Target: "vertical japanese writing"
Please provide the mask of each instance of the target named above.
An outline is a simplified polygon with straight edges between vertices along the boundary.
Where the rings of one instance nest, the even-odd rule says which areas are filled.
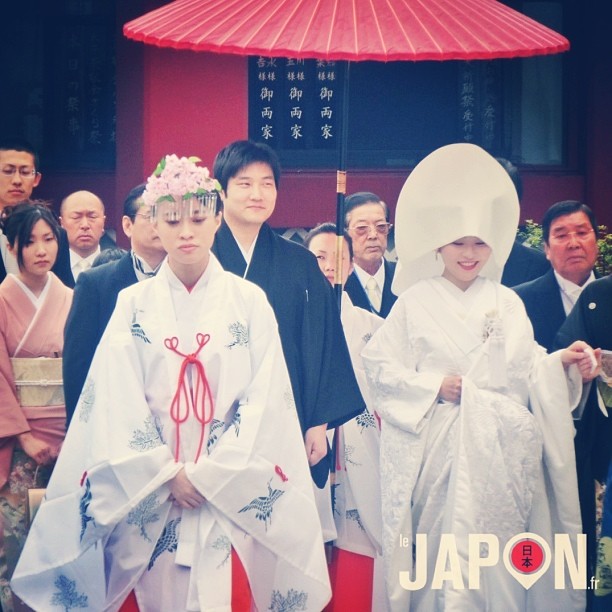
[[[308,85],[308,81],[306,71],[305,60],[293,59],[285,59],[286,96],[284,113],[287,119],[288,133],[285,134],[301,148],[304,140],[307,116],[304,113],[305,95]]]
[[[79,164],[90,167],[106,167],[114,164],[115,118],[115,54],[113,25],[91,18],[90,14],[78,15],[64,25],[65,36],[58,36],[54,51],[53,63],[58,68],[52,72],[58,76],[53,84],[58,94],[58,103],[52,106],[51,125],[49,142],[53,143],[53,150],[47,152],[61,165],[67,158],[78,154]],[[81,2],[73,1],[74,10],[86,11]]]
[[[499,126],[500,82],[501,84],[500,64],[489,61],[473,63],[469,62],[462,63],[459,69],[459,94],[458,99],[459,105],[461,138],[465,141],[476,143],[488,150],[492,151],[499,147],[501,142],[501,136]]]
[[[259,101],[254,112],[258,115],[256,122],[258,129],[257,140],[261,139],[272,145],[277,136],[275,126],[277,119],[278,111],[278,107],[280,100],[280,92],[278,60],[275,58],[258,57],[256,61],[257,71],[257,84],[254,88]]]
[[[337,78],[336,63],[322,60],[317,60],[316,70],[318,89],[318,107],[319,131],[318,135],[321,149],[332,144],[335,146],[336,134],[336,116],[337,100],[338,96],[336,95]]]
[[[336,147],[339,96],[338,77],[335,63],[330,61],[258,57],[250,59],[249,82],[249,133],[251,138],[264,141],[278,149],[302,150],[331,149]]]
[[[484,148],[490,150],[495,146],[495,142],[497,127],[497,81],[495,67],[492,62],[487,62],[484,66],[483,93],[482,126],[482,144]]]
[[[459,107],[461,116],[462,134],[464,142],[472,142],[475,136],[474,132],[475,126],[476,100],[476,91],[474,79],[474,69],[471,63],[467,62],[462,67],[460,80]]]

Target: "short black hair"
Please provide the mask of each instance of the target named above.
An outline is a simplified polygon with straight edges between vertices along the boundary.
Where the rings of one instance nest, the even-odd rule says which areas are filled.
[[[34,166],[37,171],[39,168],[40,162],[38,153],[31,143],[24,139],[15,137],[16,138],[0,138],[0,151],[7,151],[12,150],[29,153],[34,157]]]
[[[550,229],[554,220],[560,217],[578,212],[584,212],[587,216],[597,239],[598,235],[598,229],[596,220],[593,211],[585,204],[576,200],[565,200],[553,204],[546,212],[543,217],[542,222],[543,240],[548,246],[550,235]]]
[[[238,175],[241,170],[254,163],[263,163],[269,165],[272,170],[276,187],[278,188],[280,181],[280,176],[281,172],[280,163],[277,153],[270,147],[266,144],[247,140],[235,141],[226,146],[219,152],[215,158],[213,166],[213,175],[219,182],[223,190],[227,191],[228,181]]]
[[[102,250],[95,258],[91,266],[92,268],[100,266],[105,264],[122,258],[128,251],[120,247],[114,247]]]
[[[371,192],[356,192],[346,197],[344,201],[344,221],[345,227],[348,227],[348,217],[350,212],[354,209],[365,204],[372,203],[382,205],[384,212],[386,221],[389,222],[389,211],[385,202],[377,195]]]
[[[34,225],[40,220],[45,221],[49,226],[58,244],[60,232],[59,225],[47,202],[40,200],[22,202],[14,206],[5,207],[2,214],[2,229],[7,239],[9,245],[14,248],[17,243],[16,257],[19,268],[22,269],[23,265],[23,250],[29,243]]]
[[[146,183],[141,183],[141,184],[131,189],[127,195],[124,201],[123,208],[123,214],[128,217],[134,222],[136,214],[141,206],[137,205],[137,199],[141,198],[146,186]]]
[[[304,246],[308,249],[311,242],[317,235],[324,234],[332,234],[337,235],[337,227],[335,223],[329,222],[324,222],[311,229],[304,238]],[[345,230],[343,233],[343,237],[348,246],[349,255],[352,262],[353,257],[353,250],[352,239]]]
[[[494,159],[496,159],[502,166],[506,170],[515,187],[519,201],[520,202],[522,198],[523,190],[522,180],[518,169],[511,161],[502,157],[498,157]]]

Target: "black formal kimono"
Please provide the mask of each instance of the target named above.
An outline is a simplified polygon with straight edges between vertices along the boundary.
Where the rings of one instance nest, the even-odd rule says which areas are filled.
[[[79,275],[74,291],[72,303],[65,326],[63,356],[63,375],[67,420],[69,424],[74,412],[96,350],[108,322],[114,310],[118,294],[123,289],[138,282],[134,269],[131,253],[127,253],[120,259],[86,271]]]
[[[594,575],[595,547],[595,512],[594,479],[605,482],[611,457],[612,441],[612,413],[606,419],[598,405],[594,382],[593,382],[581,419],[576,424],[575,447],[583,531],[587,534],[588,564],[587,575]],[[583,340],[594,348],[612,350],[612,275],[593,282],[586,286],[555,338],[554,348],[564,348],[576,340]]]
[[[517,285],[531,281],[547,273],[550,269],[550,264],[543,252],[515,241],[513,245],[509,256],[504,267],[501,280],[501,284],[511,288]]]
[[[566,318],[565,310],[563,305],[560,288],[552,267],[545,275],[512,288],[521,297],[533,327],[535,340],[550,353],[555,337]]]
[[[216,235],[212,250],[224,268],[255,283],[264,290],[276,316],[284,354],[290,377],[299,419],[303,433],[311,427],[327,423],[329,428],[338,426],[365,410],[365,404],[358,387],[351,363],[333,290],[320,271],[315,256],[303,247],[279,236],[266,224],[261,227],[248,270],[244,257],[229,227],[223,222]],[[321,460],[312,476],[320,487],[326,480],[330,461]]]

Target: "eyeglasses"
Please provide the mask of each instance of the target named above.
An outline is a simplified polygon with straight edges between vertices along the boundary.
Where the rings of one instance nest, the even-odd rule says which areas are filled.
[[[4,176],[9,178],[14,176],[17,172],[21,178],[34,179],[38,173],[37,173],[36,169],[28,167],[22,167],[18,168],[14,166],[5,166],[0,169],[0,173]]]
[[[138,216],[142,217],[144,221],[151,221],[151,213],[146,213],[136,212],[134,216]]]
[[[366,224],[361,224],[348,229],[356,233],[355,234],[359,236],[365,236],[369,234],[373,228],[378,235],[388,235],[391,228],[392,228],[392,224],[387,222],[382,222],[374,225]]]
[[[575,236],[578,241],[583,241],[587,240],[592,233],[594,233],[594,229],[580,229],[580,230],[569,232],[562,232],[550,235],[550,239],[554,241],[561,244],[568,243],[570,240],[572,235]]]

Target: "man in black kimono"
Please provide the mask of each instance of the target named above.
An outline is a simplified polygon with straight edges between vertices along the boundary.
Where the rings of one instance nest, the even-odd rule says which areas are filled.
[[[612,441],[612,422],[611,389],[596,379],[591,385],[581,417],[576,423],[575,450],[583,530],[587,535],[588,564],[587,569],[587,576],[594,576],[595,556],[595,529],[596,519],[595,496],[595,480],[605,484],[611,457]],[[563,347],[577,339],[584,340],[593,347],[612,351],[612,328],[610,316],[612,309],[612,275],[594,281],[584,288],[574,307],[556,335],[553,349]],[[607,405],[608,417],[604,416],[599,402]],[[597,398],[597,388],[600,384],[601,398]],[[587,590],[588,600],[594,594]]]
[[[221,196],[224,204],[224,220],[216,235],[212,250],[224,268],[255,283],[263,289],[275,313],[309,461],[314,481],[322,488],[329,472],[329,457],[326,430],[346,422],[364,410],[365,405],[356,382],[341,324],[333,289],[321,274],[315,256],[304,248],[277,235],[266,222],[274,211],[280,174],[280,165],[276,153],[266,145],[247,141],[236,141],[223,148],[215,159],[213,171],[222,188]]]

